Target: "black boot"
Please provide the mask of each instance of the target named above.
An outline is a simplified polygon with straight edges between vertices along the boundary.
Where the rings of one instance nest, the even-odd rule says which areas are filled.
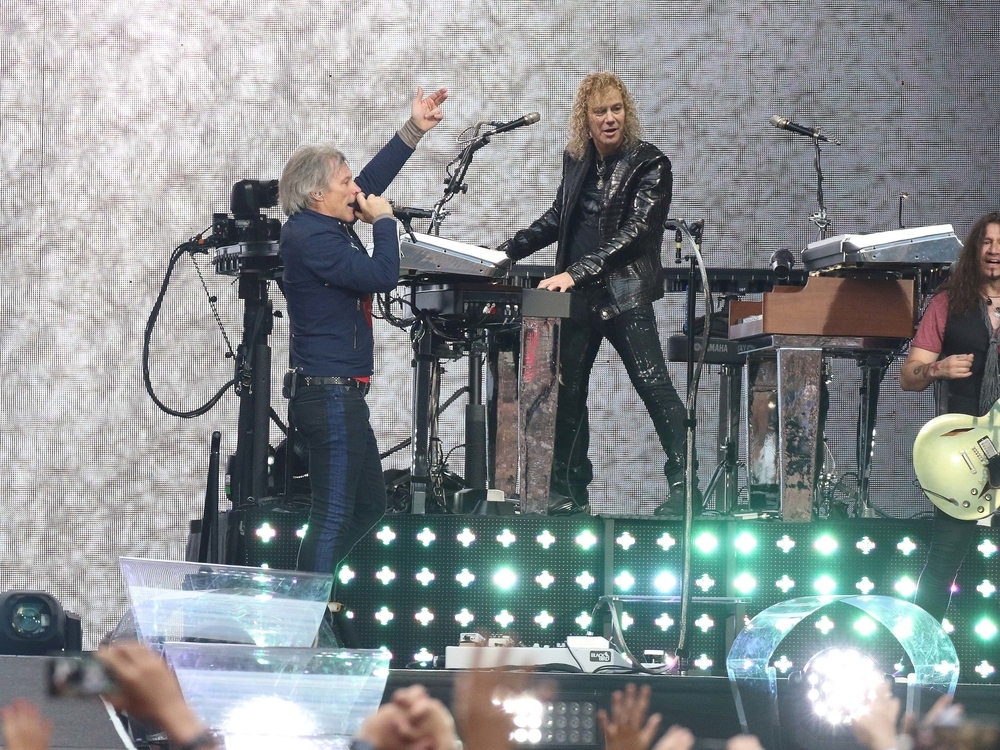
[[[589,501],[585,492],[583,497],[579,499],[565,495],[555,491],[550,491],[548,511],[548,516],[566,516],[584,513],[589,513]]]
[[[685,512],[685,490],[686,481],[683,469],[676,461],[668,461],[664,468],[668,483],[670,496],[668,500],[654,508],[653,515],[664,516],[679,518],[684,518]],[[698,478],[695,472],[693,490],[692,509],[694,516],[700,515],[703,509],[703,498],[698,485]]]

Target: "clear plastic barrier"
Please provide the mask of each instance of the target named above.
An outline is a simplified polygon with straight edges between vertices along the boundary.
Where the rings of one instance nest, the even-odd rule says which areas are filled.
[[[265,647],[312,647],[324,615],[332,588],[332,575],[225,565],[128,558],[122,557],[120,565],[128,592],[138,638],[149,643],[181,641],[240,643]]]
[[[225,736],[226,747],[230,750],[247,750],[259,748],[344,748],[364,719],[378,709],[388,676],[390,654],[380,650],[269,648],[236,645],[165,643],[163,649],[168,661],[175,670],[185,698],[206,725]]]

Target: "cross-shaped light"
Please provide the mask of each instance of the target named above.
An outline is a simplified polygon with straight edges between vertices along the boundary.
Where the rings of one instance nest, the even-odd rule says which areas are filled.
[[[716,537],[709,533],[706,532],[699,535],[695,540],[694,545],[704,554],[708,554],[714,551],[718,545],[718,541]]]
[[[904,576],[895,583],[893,588],[904,598],[910,598],[917,589],[916,583],[907,576]]]
[[[436,535],[429,527],[425,527],[420,533],[416,535],[416,539],[425,547],[429,547],[431,543],[436,540]]]
[[[547,570],[543,570],[539,575],[535,577],[535,581],[544,589],[546,589],[554,583],[555,579]]]
[[[297,529],[295,533],[298,538],[303,539],[305,536],[308,529],[308,523],[307,523]]]
[[[476,539],[476,534],[466,527],[456,536],[456,540],[460,542],[464,548],[468,548]]]
[[[997,626],[991,621],[983,617],[976,625],[974,629],[977,634],[982,638],[986,640],[992,639],[998,632]]]
[[[815,623],[815,626],[823,635],[827,635],[835,626],[834,622],[824,615]]]
[[[983,579],[985,580],[977,587],[977,591],[981,593],[983,597],[987,598],[991,596],[996,591],[996,587],[987,579]]]
[[[474,616],[467,608],[463,608],[459,613],[455,614],[454,619],[463,627],[468,627],[474,620]]]
[[[424,586],[428,586],[431,582],[435,580],[436,576],[433,572],[429,571],[428,567],[423,567],[420,572],[415,575],[415,579],[420,582]]]
[[[496,536],[496,540],[504,547],[507,548],[516,541],[516,537],[508,528],[504,528],[501,533]]]
[[[374,536],[387,546],[396,538],[396,534],[387,524]]]
[[[788,659],[786,655],[782,655],[779,659],[774,662],[774,667],[778,669],[782,674],[787,673],[790,668],[794,665],[792,661]]]
[[[755,578],[747,572],[743,572],[733,580],[733,586],[741,593],[745,595],[749,594],[756,586],[757,582]]]
[[[341,583],[346,585],[356,576],[355,572],[346,564],[339,569],[338,577]]]
[[[388,610],[386,606],[382,606],[381,609],[376,612],[374,616],[377,621],[383,626],[387,625],[394,617],[394,613]]]
[[[866,637],[874,633],[877,628],[876,623],[870,618],[866,616],[861,616],[853,625],[854,629],[861,635]]]
[[[780,589],[783,593],[787,594],[789,590],[795,586],[795,581],[785,574],[781,578],[775,582],[775,586]]]
[[[835,551],[838,547],[837,541],[831,536],[827,534],[823,534],[815,540],[813,546],[819,552],[824,555],[828,555]]]
[[[898,621],[891,630],[893,634],[898,640],[902,641],[909,638],[913,635],[913,622],[911,617],[904,617]]]
[[[434,620],[434,614],[425,607],[423,607],[419,612],[415,613],[414,618],[422,625],[426,627],[430,622]]]
[[[855,584],[856,588],[864,595],[868,595],[875,587],[875,585],[866,575],[862,579]]]
[[[669,534],[665,532],[657,539],[656,544],[660,546],[665,551],[667,551],[676,544],[676,539]]]
[[[776,545],[783,553],[788,554],[792,548],[794,548],[796,543],[786,534],[776,541]]]
[[[627,630],[635,622],[631,615],[627,612],[623,611],[620,619],[622,630]]]
[[[662,631],[666,631],[676,622],[666,613],[662,613],[654,622]]]
[[[533,618],[535,623],[539,625],[543,629],[545,629],[555,621],[553,617],[546,611],[542,610],[538,615]]]
[[[854,545],[865,555],[869,554],[876,548],[876,544],[867,536],[865,536]]]
[[[494,584],[500,588],[506,590],[511,588],[517,583],[517,576],[513,571],[508,568],[502,568],[494,573],[493,580]]]
[[[983,556],[988,558],[997,552],[998,548],[990,539],[985,539],[977,548],[983,555]]]
[[[956,670],[956,665],[952,663],[943,660],[934,666],[934,670],[939,674],[943,675],[947,675]]]
[[[701,577],[694,582],[696,586],[700,588],[703,592],[707,592],[715,585],[716,581],[710,577],[707,573],[703,573]]]
[[[701,670],[706,670],[710,669],[713,665],[713,659],[708,658],[707,654],[702,653],[698,659],[693,662],[696,667]]]
[[[756,538],[748,532],[744,531],[737,536],[733,543],[736,549],[743,554],[748,554],[756,548],[757,544]]]
[[[259,567],[262,569],[269,569],[269,564],[265,562],[263,563],[261,563]]]
[[[549,530],[545,529],[536,536],[536,542],[540,544],[546,551],[550,546],[556,542],[556,538]]]
[[[627,591],[631,589],[635,582],[634,577],[627,571],[622,571],[614,580],[615,584],[623,591]]]
[[[455,576],[455,580],[460,583],[463,587],[467,587],[476,580],[476,576],[469,571],[468,568],[464,568]]]
[[[588,629],[593,620],[592,616],[585,611],[579,615],[575,618],[575,622],[578,624],[581,629],[586,630]]]
[[[598,541],[597,537],[588,529],[586,529],[579,534],[575,538],[576,543],[584,550],[588,550],[595,545]]]
[[[822,595],[831,595],[836,589],[836,582],[829,576],[825,574],[821,576],[814,582],[813,586],[816,591]]]
[[[636,538],[626,531],[616,538],[616,543],[626,551],[637,542]]]
[[[995,668],[984,659],[974,670],[980,675],[982,679],[986,679],[996,672]]]
[[[654,585],[657,590],[663,593],[667,593],[671,591],[676,587],[677,583],[676,577],[670,572],[665,571],[657,575],[654,581]]]
[[[422,647],[419,652],[415,653],[413,658],[415,662],[425,665],[432,662],[435,658],[433,654],[426,649],[426,647]]]
[[[396,573],[387,566],[383,566],[374,576],[385,585],[387,585],[396,578]]]
[[[693,624],[704,632],[706,633],[714,626],[715,622],[707,613],[703,613]]]
[[[584,571],[575,578],[575,582],[583,589],[587,589],[597,581],[588,571]]]
[[[947,618],[943,618],[941,624],[944,631],[949,635],[955,631],[955,627]]]
[[[494,617],[494,620],[503,628],[507,628],[514,621],[514,617],[505,609]]]
[[[276,536],[277,532],[268,522],[264,522],[255,532],[257,536],[261,539],[263,543],[268,543]]]
[[[917,549],[917,545],[907,536],[895,546],[901,551],[904,556],[908,556]]]

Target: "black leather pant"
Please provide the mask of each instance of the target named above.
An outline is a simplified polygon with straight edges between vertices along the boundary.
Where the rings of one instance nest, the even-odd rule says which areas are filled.
[[[951,587],[964,560],[976,537],[977,525],[974,521],[965,521],[953,518],[935,507],[931,544],[926,562],[918,582],[918,589],[914,603],[921,607],[939,621],[944,618],[951,596]]]
[[[667,469],[670,474],[683,471],[685,409],[673,385],[666,366],[652,305],[645,304],[605,321],[593,315],[586,321],[564,320],[561,327],[560,348],[560,378],[551,487],[553,493],[571,497],[579,506],[589,502],[587,487],[593,478],[593,466],[588,457],[590,441],[587,402],[590,375],[602,341],[605,337],[619,354],[631,381],[651,418],[663,449],[667,455]],[[624,423],[630,421],[629,415],[621,415]]]

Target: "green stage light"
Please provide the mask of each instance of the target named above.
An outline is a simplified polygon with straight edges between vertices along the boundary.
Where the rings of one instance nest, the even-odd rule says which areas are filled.
[[[422,607],[413,617],[424,627],[428,626],[434,619],[434,614],[429,611],[427,607]]]
[[[303,539],[307,533],[308,527],[308,523],[301,525],[301,527],[296,530],[295,534],[299,539]]]
[[[580,628],[586,631],[589,627],[593,620],[592,616],[587,612],[583,611],[574,620]]]
[[[902,576],[894,585],[894,590],[901,596],[906,599],[910,599],[917,590],[917,586],[915,582],[907,576]]]
[[[904,556],[908,556],[917,549],[917,545],[906,535],[896,546],[899,551],[901,551]]]
[[[396,539],[397,535],[388,525],[385,525],[375,536],[383,545],[388,546]]]
[[[873,634],[877,629],[876,623],[870,618],[866,616],[862,616],[855,621],[853,627],[858,633],[864,637],[867,637]]]
[[[620,618],[621,626],[623,630],[627,630],[635,621],[633,617],[626,611],[623,611]]]
[[[955,631],[955,627],[947,618],[943,618],[941,624],[944,631],[949,635]]]
[[[627,551],[632,546],[638,542],[630,533],[626,531],[616,538],[616,544],[617,544]]]
[[[589,529],[585,529],[576,536],[575,541],[582,549],[586,551],[592,548],[599,540]]]
[[[714,663],[707,655],[703,653],[699,657],[698,659],[693,662],[696,667],[701,670],[706,671],[712,667]]]
[[[546,610],[542,610],[538,615],[533,618],[535,623],[542,629],[547,629],[549,625],[553,624],[555,620]]]
[[[984,617],[975,625],[974,630],[978,636],[984,640],[991,640],[997,635],[998,629],[994,622],[988,618]]]
[[[474,615],[466,608],[462,608],[460,612],[455,614],[454,618],[463,628],[467,628],[475,619]]]
[[[476,576],[469,571],[468,568],[464,568],[455,576],[455,580],[464,588],[466,588],[476,580]]]
[[[838,543],[833,537],[828,534],[823,534],[815,540],[813,546],[816,551],[823,555],[830,555],[839,547]]]
[[[867,536],[865,536],[854,545],[866,556],[876,549],[876,544]]]
[[[985,680],[995,673],[995,668],[990,663],[983,659],[975,669],[976,672]]]
[[[744,531],[737,536],[733,543],[735,548],[741,553],[745,555],[753,551],[757,545],[757,541],[755,537],[748,532]]]
[[[696,538],[694,543],[697,549],[704,554],[709,554],[715,551],[718,546],[718,539],[710,533],[704,532]]]
[[[695,626],[702,630],[702,632],[707,633],[715,624],[714,620],[706,613],[702,613],[698,619],[693,622]]]
[[[751,593],[757,585],[757,581],[753,576],[746,572],[743,572],[733,580],[733,586],[742,594],[747,595]]]
[[[535,581],[544,589],[548,589],[555,581],[555,579],[547,570],[543,570],[539,575],[535,577]]]
[[[276,530],[267,522],[264,522],[255,532],[256,536],[261,539],[262,543],[266,544],[270,542],[277,534]]]
[[[664,532],[657,540],[656,544],[661,547],[663,551],[667,551],[676,544],[676,539],[666,532]]]
[[[854,586],[860,591],[862,595],[868,595],[875,587],[874,583],[866,576],[863,576]]]
[[[551,534],[546,528],[541,533],[536,536],[536,540],[546,551],[550,546],[556,542],[556,537]]]
[[[415,579],[425,587],[435,580],[436,575],[430,571],[427,567],[423,567],[420,572],[415,575]]]
[[[716,585],[716,581],[710,577],[706,572],[694,582],[703,592],[707,592]]]
[[[389,585],[396,577],[396,573],[387,566],[383,566],[374,576],[384,585]]]
[[[988,579],[984,579],[982,583],[977,586],[976,589],[984,598],[988,598],[996,592],[996,588]]]
[[[790,538],[789,535],[785,534],[780,539],[776,541],[776,545],[783,553],[788,554],[796,545],[795,541]]]
[[[676,587],[677,583],[676,577],[670,571],[663,571],[656,576],[654,583],[655,588],[662,593],[668,593]]]
[[[575,578],[575,582],[583,589],[587,589],[597,581],[589,572],[585,570]]]
[[[508,610],[504,609],[501,612],[494,616],[494,620],[500,625],[500,627],[505,629],[511,625],[514,621],[514,617],[510,614]]]
[[[781,590],[785,594],[795,586],[795,581],[786,574],[783,574],[782,578],[776,581],[775,586]]]
[[[374,615],[374,617],[382,626],[386,626],[395,616],[393,612],[383,605]]]
[[[338,578],[342,585],[347,585],[353,579],[356,577],[356,573],[346,564],[339,569]]]
[[[836,583],[829,575],[824,574],[816,579],[813,584],[813,588],[821,595],[829,595],[835,592],[836,588],[837,588]]]
[[[508,528],[504,528],[501,533],[496,536],[496,540],[506,549],[516,542],[516,537]]]
[[[988,558],[997,552],[998,548],[990,539],[986,539],[976,548],[982,553],[984,557]]]
[[[667,631],[676,622],[666,613],[662,613],[654,622],[663,632]]]
[[[429,652],[426,647],[422,647],[419,651],[413,655],[413,660],[421,665],[421,667],[425,667],[432,663],[435,657],[433,653]]]
[[[635,580],[633,576],[626,570],[621,572],[618,576],[615,577],[614,581],[617,587],[623,591],[628,591],[633,587]]]
[[[509,568],[501,568],[494,573],[493,577],[493,581],[496,586],[503,590],[508,590],[517,584],[517,575]]]
[[[835,628],[835,624],[828,616],[824,615],[813,625],[824,635],[826,635]]]
[[[476,541],[476,534],[469,528],[465,526],[460,533],[456,535],[456,540],[460,542],[463,547],[468,548],[472,543]]]
[[[781,655],[773,664],[774,667],[783,674],[786,674],[795,664],[785,655]]]
[[[429,527],[425,527],[414,537],[425,547],[429,547],[431,543],[436,540],[436,535]]]

